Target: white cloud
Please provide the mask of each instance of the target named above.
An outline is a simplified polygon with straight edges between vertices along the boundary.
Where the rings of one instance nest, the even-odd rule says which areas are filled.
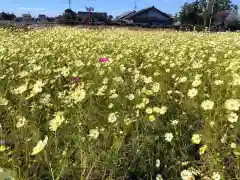
[[[21,10],[25,10],[36,11],[44,11],[46,9],[42,8],[31,8],[23,7],[18,8]]]

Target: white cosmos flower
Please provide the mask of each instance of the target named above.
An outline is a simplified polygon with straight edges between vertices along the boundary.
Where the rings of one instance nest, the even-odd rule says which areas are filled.
[[[33,87],[30,97],[31,97],[41,92],[42,92],[42,88],[45,84],[45,82],[44,84],[42,80],[39,80],[37,81],[36,82],[33,86]]]
[[[195,79],[192,84],[193,87],[195,87],[199,86],[202,82],[200,79]]]
[[[181,172],[181,176],[182,180],[194,180],[195,179],[192,172],[188,170],[184,170]]]
[[[41,139],[33,149],[31,155],[35,155],[42,151],[45,147],[46,146],[48,141],[48,137],[46,135],[45,138],[43,141]]]
[[[152,87],[152,91],[156,93],[160,91],[160,84],[158,83],[154,83]]]
[[[49,123],[49,127],[50,131],[56,131],[61,124],[65,121],[65,119],[63,115],[63,112],[57,112],[53,115],[55,116],[54,119],[52,119]]]
[[[188,97],[192,98],[196,96],[198,94],[198,90],[194,88],[190,89],[189,89],[188,93]]]
[[[187,77],[185,76],[178,79],[179,84],[180,83],[183,83],[187,81]]]
[[[134,94],[130,94],[126,97],[131,101],[135,99],[135,98]]]
[[[105,84],[109,83],[108,82],[108,78],[104,78],[102,83]]]
[[[176,120],[172,120],[171,123],[174,127],[175,126],[180,122]]]
[[[163,180],[162,176],[159,174],[156,175],[156,180]]]
[[[171,133],[165,133],[165,140],[169,142],[171,142],[173,138],[173,134]]]
[[[156,167],[159,168],[161,164],[159,159],[157,159],[156,162]]]
[[[2,97],[0,97],[0,105],[6,106],[8,104],[8,100]]]
[[[26,118],[22,116],[18,116],[17,119],[18,120],[16,124],[16,127],[19,128],[23,127],[27,122]]]
[[[216,86],[222,85],[224,83],[223,80],[215,80],[214,83]]]
[[[108,106],[109,109],[112,109],[114,106],[113,102],[112,104],[111,102]]]
[[[97,139],[99,135],[99,133],[98,129],[91,129],[89,132],[89,136],[94,139]]]
[[[113,94],[108,98],[112,99],[116,99],[118,96],[119,95],[115,93]]]
[[[114,112],[116,113],[110,113],[108,117],[108,121],[109,123],[113,123],[117,121],[117,115],[116,114],[118,113]]]
[[[152,77],[144,77],[144,81],[147,85],[148,84],[152,82]]]
[[[162,106],[160,109],[159,113],[162,115],[166,113],[167,111],[167,107],[166,106]]]
[[[200,144],[201,140],[201,135],[199,134],[193,134],[192,138],[192,142],[195,144]]]
[[[228,115],[228,121],[232,123],[236,123],[238,120],[238,115],[236,113],[232,112],[231,111]]]
[[[201,107],[205,110],[212,110],[214,106],[214,102],[209,100],[205,100],[201,103]]]
[[[227,100],[226,100],[224,105],[227,110],[232,111],[238,111],[240,107],[240,100],[238,99],[229,99]]]
[[[25,85],[22,85],[17,88],[13,90],[13,93],[17,94],[21,94],[25,92],[27,89],[27,84],[23,84]]]
[[[215,180],[221,180],[221,176],[218,172],[214,172],[212,176],[212,179]]]
[[[153,113],[153,109],[149,107],[147,108],[146,109],[146,113],[148,114],[152,114]]]

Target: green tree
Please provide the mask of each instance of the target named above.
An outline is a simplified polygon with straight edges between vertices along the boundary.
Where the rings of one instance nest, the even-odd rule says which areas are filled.
[[[181,23],[186,24],[190,24],[194,25],[198,24],[206,26],[210,24],[212,19],[219,11],[226,10],[232,11],[236,12],[238,10],[238,6],[234,4],[233,4],[231,0],[197,0],[191,3],[185,3],[182,7],[180,12],[179,13],[179,17],[178,17]]]
[[[66,9],[62,15],[58,17],[58,23],[61,24],[76,25],[77,23],[78,20],[79,22],[79,18],[77,17],[77,13],[70,9]]]
[[[15,16],[17,15],[13,14],[2,12],[2,18],[3,20],[7,20],[11,21],[15,19],[17,17]]]
[[[212,19],[214,19],[214,18],[218,12],[222,11],[226,11],[237,12],[238,8],[238,6],[234,4],[233,4],[231,0],[201,0],[204,8],[202,9],[204,9],[203,13],[204,17],[204,24],[205,26],[211,24]]]
[[[240,29],[240,15],[236,12],[232,12],[228,14],[228,15],[224,20],[224,22],[225,26],[233,30]]]
[[[77,18],[77,13],[70,9],[66,9],[64,13],[64,15],[65,19],[69,21],[70,20],[76,20]]]
[[[190,24],[194,25],[202,23],[202,16],[201,18],[200,13],[203,11],[200,8],[199,1],[196,1],[192,3],[185,3],[182,7],[180,12],[179,13],[178,17],[177,17],[182,24]]]

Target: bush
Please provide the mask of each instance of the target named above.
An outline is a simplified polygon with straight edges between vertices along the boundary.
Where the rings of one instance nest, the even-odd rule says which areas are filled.
[[[221,179],[237,179],[240,175],[239,163],[240,147],[240,128],[238,119],[240,103],[239,48],[239,35],[235,33],[213,34],[205,34],[157,31],[131,31],[122,29],[92,30],[61,27],[24,32],[20,32],[13,34],[4,28],[0,30],[1,49],[0,84],[0,117],[1,121],[0,152],[0,166],[2,171],[10,172],[20,179],[151,179],[162,176],[163,179]]]

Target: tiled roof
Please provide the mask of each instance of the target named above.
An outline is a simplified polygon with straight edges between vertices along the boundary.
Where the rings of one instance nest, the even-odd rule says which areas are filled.
[[[118,16],[117,15],[117,19],[121,19],[125,18],[130,15],[134,13],[136,13],[135,9],[134,11],[128,11]]]
[[[165,13],[159,10],[153,6],[150,7],[146,8],[145,8],[141,10],[131,14],[128,15],[124,18],[131,18],[137,15],[146,11],[148,11],[152,9],[153,8],[155,8],[157,10],[166,17],[170,19],[172,19],[172,17]]]

